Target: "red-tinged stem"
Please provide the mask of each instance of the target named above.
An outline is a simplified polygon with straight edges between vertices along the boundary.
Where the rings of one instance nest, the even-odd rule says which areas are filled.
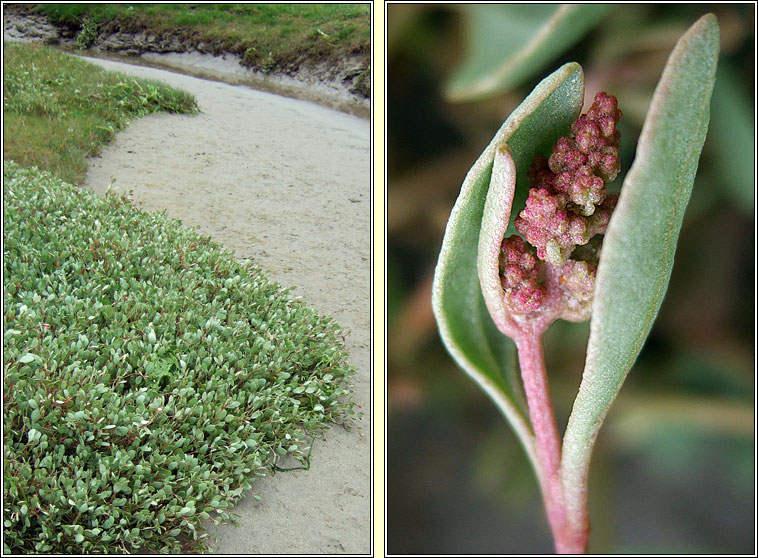
[[[525,331],[515,339],[529,412],[530,419],[535,435],[540,481],[546,513],[555,541],[556,551],[560,554],[581,554],[585,552],[588,535],[588,528],[573,528],[567,513],[560,476],[561,440],[557,427],[548,382],[540,333]]]

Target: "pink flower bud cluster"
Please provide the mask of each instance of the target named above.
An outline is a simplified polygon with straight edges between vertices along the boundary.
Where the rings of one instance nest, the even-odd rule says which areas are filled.
[[[589,319],[592,305],[597,267],[596,263],[579,260],[570,259],[561,269],[559,280],[567,296],[564,297],[566,306],[562,314],[562,318],[572,321],[583,321]]]
[[[575,248],[587,243],[594,235],[604,233],[617,199],[615,195],[607,195],[603,183],[601,203],[594,207],[591,216],[575,212],[576,206],[572,207],[567,194],[544,188],[532,188],[526,201],[526,205],[514,222],[516,229],[531,244],[536,247],[538,258],[557,266],[566,262]]]
[[[547,290],[541,285],[541,278],[542,264],[529,250],[521,237],[514,235],[504,239],[501,246],[500,257],[501,283],[506,293],[506,303],[512,312],[523,314],[537,310],[541,306]]]
[[[550,265],[558,276],[566,304],[566,319],[577,321],[589,318],[597,262],[571,256],[577,247],[586,245],[595,235],[604,233],[617,200],[617,195],[607,193],[606,184],[616,178],[620,170],[620,135],[616,127],[622,116],[615,97],[602,92],[597,94],[590,109],[571,126],[571,137],[562,137],[557,143],[550,157],[537,156],[527,174],[531,186],[525,207],[514,221],[515,228],[527,242],[536,248],[537,261],[531,262],[527,256],[534,257],[520,238],[513,235],[503,241],[501,256],[502,282],[510,310],[517,313],[531,312],[539,308],[546,297],[544,265]]]
[[[573,124],[571,130],[572,137],[563,137],[557,143],[549,159],[537,156],[528,173],[531,187],[526,205],[514,222],[516,229],[528,242],[536,247],[538,257],[555,265],[564,264],[576,246],[586,244],[593,235],[604,232],[616,201],[615,196],[608,196],[605,184],[616,178],[620,169],[620,135],[616,125],[622,116],[615,97],[599,92],[590,109]]]

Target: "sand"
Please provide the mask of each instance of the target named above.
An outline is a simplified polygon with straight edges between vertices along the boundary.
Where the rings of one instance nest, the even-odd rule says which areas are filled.
[[[356,368],[355,399],[365,416],[351,431],[336,427],[314,442],[310,471],[282,472],[255,482],[254,491],[263,499],[257,502],[248,494],[235,508],[241,527],[210,525],[209,531],[216,540],[213,552],[236,554],[370,554],[371,521],[370,448],[370,121],[313,104],[251,89],[149,68],[96,59],[89,60],[108,69],[161,80],[195,95],[202,113],[195,116],[158,114],[136,120],[96,157],[90,160],[85,186],[102,194],[111,183],[114,190],[132,191],[144,210],[167,209],[167,213],[233,251],[238,259],[251,259],[261,265],[270,278],[289,288],[322,314],[332,317],[342,326],[351,363]]]

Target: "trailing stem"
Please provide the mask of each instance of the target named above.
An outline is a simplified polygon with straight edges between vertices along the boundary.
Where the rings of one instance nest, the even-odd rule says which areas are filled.
[[[586,514],[581,513],[583,521],[571,521],[564,498],[560,473],[561,451],[561,440],[557,427],[548,382],[540,333],[528,331],[518,336],[516,340],[521,371],[531,421],[535,436],[539,470],[538,475],[540,481],[546,513],[555,541],[556,551],[561,554],[580,554],[585,552],[589,528],[585,520]]]

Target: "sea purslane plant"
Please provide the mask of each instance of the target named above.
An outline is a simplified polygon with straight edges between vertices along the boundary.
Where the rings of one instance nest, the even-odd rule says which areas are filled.
[[[232,519],[231,508],[261,475],[284,468],[281,459],[300,461],[300,468],[308,468],[312,437],[334,423],[351,424],[353,419],[352,374],[338,326],[268,278],[253,263],[240,264],[230,252],[164,214],[135,209],[127,196],[108,193],[105,198],[57,179],[52,174],[4,162],[3,305],[3,450],[4,552],[55,554],[174,553],[203,550],[207,543],[205,522]]]
[[[678,237],[708,125],[710,98],[715,77],[719,31],[715,16],[705,15],[676,43],[655,93],[639,139],[633,165],[628,169],[619,193],[608,192],[607,185],[621,174],[619,122],[623,116],[615,96],[600,92],[583,115],[584,79],[580,65],[568,63],[543,80],[508,118],[467,175],[448,222],[434,278],[432,304],[442,340],[458,364],[483,388],[513,427],[534,468],[558,553],[585,553],[589,536],[587,497],[589,460],[601,425],[648,334],[665,295]],[[592,319],[582,380],[562,438],[556,421],[542,346],[543,333],[558,319],[578,322]],[[528,191],[523,208],[511,219],[516,190]],[[520,366],[514,370],[514,351]]]

